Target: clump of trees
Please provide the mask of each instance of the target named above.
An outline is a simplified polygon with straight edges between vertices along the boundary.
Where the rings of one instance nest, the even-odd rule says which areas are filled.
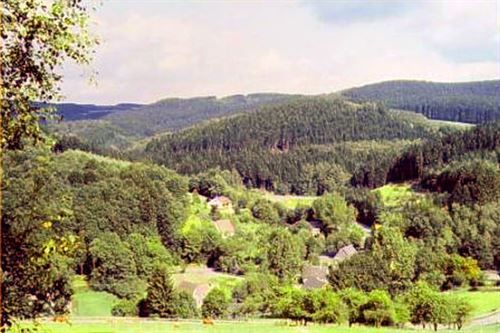
[[[219,288],[213,288],[207,295],[204,299],[201,310],[203,318],[208,318],[215,319],[223,317],[227,315],[230,303],[230,299],[226,292]]]
[[[57,156],[46,149],[26,149],[22,151],[7,151],[3,157],[5,181],[2,185],[3,203],[2,226],[2,267],[4,272],[3,291],[6,315],[23,318],[44,313],[63,313],[67,311],[71,295],[70,281],[74,272],[86,274],[95,289],[109,291],[121,297],[134,299],[158,262],[173,264],[177,259],[180,243],[177,231],[185,213],[187,183],[184,179],[163,168],[108,160],[99,160],[95,157],[71,150]]]
[[[311,322],[322,323],[341,323],[370,325],[375,327],[388,326],[402,327],[410,321],[414,324],[433,326],[437,330],[438,325],[453,325],[460,329],[470,316],[472,308],[465,299],[456,297],[450,294],[441,293],[422,282],[417,283],[404,293],[394,297],[385,290],[375,289],[369,292],[365,292],[355,288],[347,288],[336,292],[329,286],[323,288],[310,290],[301,289],[294,286],[280,286],[274,283],[268,284],[264,276],[259,276],[260,280],[251,279],[240,286],[233,294],[233,300],[240,304],[235,309],[234,315],[258,314],[268,316],[289,319],[301,324],[306,325]],[[254,292],[249,294],[248,289]]]
[[[148,281],[148,285],[146,298],[142,300],[138,303],[138,312],[140,316],[148,317],[173,318],[189,318],[196,317],[198,312],[193,297],[185,292],[179,292],[175,289],[168,270],[168,267],[164,265],[157,265],[154,269]]]

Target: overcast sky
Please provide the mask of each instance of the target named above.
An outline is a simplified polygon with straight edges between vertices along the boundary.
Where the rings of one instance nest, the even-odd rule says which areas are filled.
[[[440,1],[202,1],[105,0],[94,15],[95,23],[94,29],[101,39],[92,69],[98,72],[96,86],[90,85],[86,74],[90,70],[70,66],[66,68],[63,89],[67,101],[90,103],[151,102],[162,98],[176,96],[185,97],[211,95],[222,96],[239,93],[268,92],[303,93],[310,94],[330,92],[350,87],[391,79],[419,79],[439,81],[462,81],[500,78],[500,0]]]

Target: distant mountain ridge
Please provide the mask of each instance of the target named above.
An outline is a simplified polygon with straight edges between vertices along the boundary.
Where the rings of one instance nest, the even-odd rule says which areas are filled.
[[[341,95],[354,102],[381,102],[392,108],[402,109],[420,113],[431,119],[435,119],[471,123],[477,124],[500,119],[500,80],[481,81],[457,83],[443,83],[423,81],[400,80],[382,82],[349,89],[342,91]]]
[[[293,95],[273,93],[258,93],[245,95],[235,95],[219,98],[212,96],[188,98],[169,98],[145,105],[126,103],[111,106],[67,103],[56,105],[64,121],[51,127],[61,135],[75,136],[93,148],[118,150],[133,146],[137,142],[170,132],[174,132],[214,119],[258,110],[264,107],[285,104],[304,97],[313,98],[322,96]],[[367,102],[383,103],[390,108],[420,113],[428,118],[477,124],[500,119],[500,80],[459,83],[437,83],[433,82],[401,80],[383,82],[345,90],[331,94],[357,104]]]
[[[179,98],[170,98],[162,100],[137,108],[131,109],[125,112],[111,114],[104,119],[130,133],[142,136],[151,136],[155,134],[167,131],[174,131],[191,126],[197,123],[214,118],[252,110],[264,105],[272,105],[281,103],[297,96],[295,95],[257,93],[259,94],[239,95],[235,95],[219,98],[214,96],[189,98],[185,99]]]
[[[123,111],[132,109],[143,106],[143,104],[129,103],[121,103],[114,105],[101,105],[89,104],[67,103],[60,103],[51,105],[55,107],[58,115],[62,116],[64,121],[70,121],[85,120],[98,119],[111,114]]]
[[[189,98],[169,98],[145,105],[129,104],[120,104],[113,106],[83,105],[73,104],[60,104],[56,106],[59,114],[63,115],[63,122],[56,124],[52,124],[52,130],[62,135],[70,135],[75,136],[84,141],[92,147],[101,149],[114,148],[120,149],[129,146],[135,141],[154,136],[161,133],[176,131],[215,118],[227,116],[238,113],[255,110],[262,106],[279,104],[299,96],[293,95],[266,93],[237,95],[219,98],[213,96]]]

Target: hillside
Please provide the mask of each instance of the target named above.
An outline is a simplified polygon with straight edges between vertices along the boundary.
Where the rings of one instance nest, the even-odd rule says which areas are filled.
[[[442,83],[422,81],[388,81],[345,90],[340,93],[354,102],[382,102],[392,108],[408,110],[424,114],[427,118],[471,123],[482,123],[493,120],[500,119],[500,80],[484,81],[457,83]]]
[[[146,156],[156,162],[167,166],[183,173],[197,173],[213,167],[220,167],[224,169],[237,169],[247,185],[285,192],[322,194],[323,190],[314,191],[316,184],[306,184],[319,177],[347,178],[369,160],[382,164],[410,141],[440,135],[441,127],[429,126],[425,118],[402,112],[395,112],[371,104],[355,105],[336,98],[318,97],[314,98],[303,98],[281,105],[263,108],[256,112],[210,122],[152,140],[145,149]]]
[[[66,103],[61,103],[57,104],[50,105],[51,107],[55,107],[57,115],[61,116],[64,121],[90,120],[97,119],[104,117],[108,115],[140,107],[142,106],[142,104],[130,103],[122,103],[114,105],[102,105],[88,104]]]
[[[129,147],[135,142],[144,138],[153,136],[159,133],[179,130],[213,118],[226,116],[241,112],[251,111],[263,105],[271,105],[283,102],[296,97],[292,95],[276,94],[250,94],[248,95],[237,95],[220,98],[212,97],[200,97],[183,99],[179,98],[169,98],[150,104],[141,106],[124,108],[118,112],[118,104],[110,110],[103,106],[92,108],[93,106],[61,104],[59,108],[66,120],[79,120],[77,121],[68,121],[53,125],[52,130],[62,135],[72,135],[77,137],[96,151],[109,148],[117,150]]]

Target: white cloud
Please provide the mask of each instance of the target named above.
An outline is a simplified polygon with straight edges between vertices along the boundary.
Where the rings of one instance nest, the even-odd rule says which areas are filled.
[[[96,55],[95,67],[99,72],[97,87],[89,87],[72,67],[68,68],[63,93],[72,101],[95,103],[113,103],[126,101],[149,102],[169,96],[223,95],[267,91],[298,93],[322,93],[382,80],[406,78],[445,81],[458,81],[497,78],[500,74],[498,54],[500,45],[498,32],[499,16],[492,9],[492,1],[475,7],[460,2],[424,3],[404,10],[399,15],[355,20],[349,24],[332,24],[327,20],[321,19],[308,7],[299,2],[262,2],[172,3],[128,1],[111,1],[106,3],[99,15],[97,29],[104,39]],[[493,57],[486,54],[493,44]],[[478,50],[476,55],[469,50]]]

